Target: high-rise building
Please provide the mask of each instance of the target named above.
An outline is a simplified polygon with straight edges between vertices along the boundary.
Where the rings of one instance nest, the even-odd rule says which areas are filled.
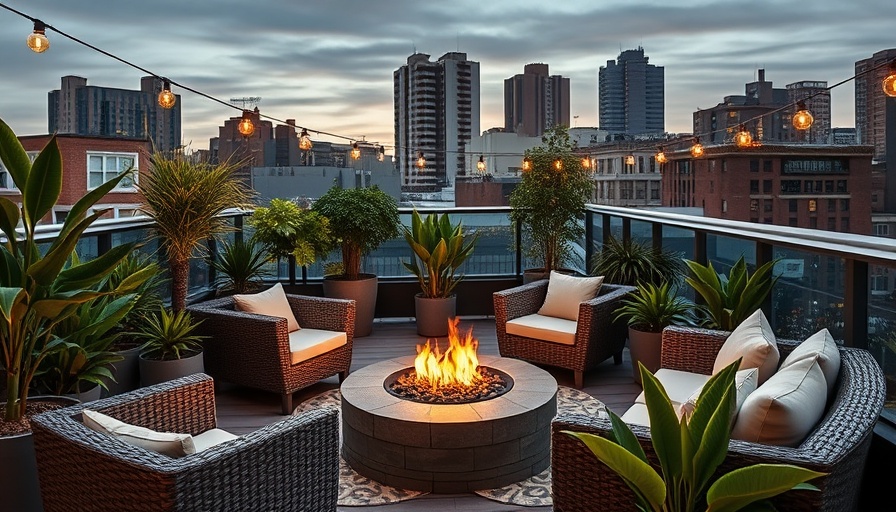
[[[254,132],[248,137],[240,134],[238,126],[243,116],[232,117],[225,121],[223,126],[219,126],[219,136],[217,140],[217,162],[229,162],[236,166],[233,174],[247,186],[251,188],[251,167],[272,166],[276,160],[276,149],[277,145],[274,135],[274,128],[271,121],[261,119],[258,107],[247,113],[254,125]]]
[[[394,102],[395,152],[403,191],[436,191],[453,184],[455,175],[464,174],[464,145],[470,141],[473,134],[479,134],[480,101],[479,96],[479,63],[467,60],[466,53],[448,52],[432,63],[428,54],[415,53],[407,59],[407,64],[394,71]]]
[[[792,127],[792,122],[789,126],[790,134],[790,140],[796,142],[806,142],[816,144],[830,144],[831,128],[831,95],[826,81],[801,81],[785,85],[788,95],[788,103],[793,104],[802,101],[815,119],[808,130],[799,131]]]
[[[664,67],[649,64],[642,47],[621,52],[616,61],[608,60],[606,66],[601,66],[598,73],[599,128],[614,133],[639,134],[664,132]]]
[[[896,48],[878,51],[869,58],[857,61],[855,65],[855,124],[858,144],[874,145],[874,159],[878,161],[886,161],[886,130],[888,119],[886,104],[887,97],[884,93],[881,86],[882,81],[891,71],[887,63],[896,59]],[[873,71],[868,70],[878,68]]]
[[[151,139],[155,149],[161,151],[173,150],[181,146],[181,98],[178,94],[174,108],[165,109],[158,105],[157,98],[163,84],[161,79],[151,76],[141,78],[141,90],[131,90],[87,85],[87,79],[75,76],[64,76],[61,80],[61,88],[48,93],[48,133],[77,134],[87,136],[102,136]]]
[[[750,131],[755,141],[770,142],[789,142],[791,138],[791,112],[787,109],[781,109],[790,103],[788,89],[774,88],[772,81],[765,81],[765,69],[758,69],[758,80],[746,83],[744,95],[735,95],[725,96],[722,102],[711,108],[698,110],[693,115],[693,132],[704,144],[730,142],[741,126]]]
[[[549,64],[534,63],[525,65],[523,73],[504,80],[504,105],[505,131],[514,132],[521,136],[530,137],[540,137],[545,130],[555,125],[570,125],[570,80],[559,75],[549,75]]]

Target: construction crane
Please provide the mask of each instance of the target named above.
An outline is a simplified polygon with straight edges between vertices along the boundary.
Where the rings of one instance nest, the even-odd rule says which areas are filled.
[[[230,98],[230,103],[237,105],[241,108],[245,110],[255,108],[261,100],[261,97],[241,97],[239,98]]]

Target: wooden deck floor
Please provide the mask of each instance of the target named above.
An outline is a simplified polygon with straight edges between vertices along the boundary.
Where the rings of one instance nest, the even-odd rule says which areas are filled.
[[[244,434],[281,419],[280,396],[223,384],[216,396],[216,401],[219,427],[237,434]],[[411,321],[376,321],[372,335],[354,340],[352,371],[381,360],[415,353],[415,346],[426,340],[416,335],[415,324]],[[623,364],[616,367],[609,359],[596,369],[586,374],[584,390],[604,402],[612,411],[622,414],[634,401],[642,389],[631,379],[631,363],[626,349]],[[375,507],[384,512],[452,511],[490,512],[522,510],[533,512],[547,512],[551,507],[523,507],[504,505],[472,494],[446,495],[433,494],[396,504]],[[481,354],[498,355],[494,319],[462,319],[460,325],[463,330],[472,326],[474,335],[479,341]],[[297,393],[294,398],[296,404],[323,391],[338,387],[338,381],[334,376]],[[572,372],[553,368],[544,368],[553,374],[560,385],[573,386]],[[348,512],[359,507],[339,507],[340,511]]]

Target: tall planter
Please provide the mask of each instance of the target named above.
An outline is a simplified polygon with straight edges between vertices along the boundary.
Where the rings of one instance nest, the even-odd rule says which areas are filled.
[[[416,325],[418,335],[430,337],[442,337],[448,335],[448,321],[456,316],[456,294],[446,298],[426,298],[422,296],[422,292],[415,295]]]
[[[149,359],[144,356],[139,357],[140,381],[142,386],[147,386],[173,380],[181,377],[204,372],[203,352],[199,352],[198,354],[180,359],[166,360],[159,360]]]
[[[355,330],[354,334],[355,338],[368,336],[372,331],[376,305],[378,284],[378,277],[372,274],[361,274],[359,280],[351,280],[337,277],[328,277],[323,280],[323,290],[326,297],[352,300],[356,302]]]
[[[110,370],[115,380],[107,383],[108,390],[107,392],[108,396],[112,396],[136,389],[140,386],[139,358],[140,350],[140,346],[135,347],[119,351],[115,353],[123,358],[123,359],[110,365]]]
[[[645,366],[651,373],[655,373],[660,367],[662,339],[662,332],[654,332],[642,331],[629,326],[628,331],[629,346],[632,363],[632,375],[635,382],[641,385],[641,376],[639,368],[639,362]]]

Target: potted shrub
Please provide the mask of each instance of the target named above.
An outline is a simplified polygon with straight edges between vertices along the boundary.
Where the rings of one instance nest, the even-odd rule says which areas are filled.
[[[204,372],[203,356],[201,343],[206,337],[194,333],[195,329],[201,322],[194,322],[187,310],[171,311],[163,307],[157,314],[146,318],[140,330],[135,333],[135,337],[142,342],[139,362],[141,385],[146,386],[163,382],[196,373]]]
[[[478,233],[465,243],[462,223],[452,224],[447,213],[440,216],[434,213],[422,218],[418,212],[413,210],[411,227],[403,226],[404,236],[414,254],[410,262],[401,263],[416,276],[421,287],[421,292],[415,295],[415,304],[417,333],[422,336],[446,336],[448,332],[448,321],[456,315],[456,296],[453,292],[454,288],[463,279],[463,274],[457,274],[457,270],[471,254],[478,237]]]
[[[263,280],[271,274],[266,268],[268,260],[266,251],[253,239],[247,240],[237,239],[232,242],[221,241],[214,258],[207,258],[207,264],[216,271],[215,286],[219,295],[235,293],[239,294],[256,292],[260,287]]]
[[[776,261],[772,261],[760,266],[751,276],[742,255],[732,267],[728,275],[720,274],[714,269],[711,262],[705,266],[692,260],[684,260],[694,276],[686,278],[686,282],[702,297],[703,302],[698,308],[703,317],[701,324],[705,327],[727,331],[732,331],[744,320],[760,308],[778,279],[771,274]]]
[[[561,270],[571,253],[572,244],[584,235],[584,228],[580,221],[585,204],[591,193],[593,184],[579,156],[574,153],[567,127],[558,125],[545,132],[542,138],[544,145],[526,150],[525,157],[530,163],[531,169],[523,174],[522,180],[510,194],[511,220],[522,228],[528,245],[527,256],[542,262],[543,268],[531,269],[527,272],[538,278],[547,278],[551,270]]]
[[[323,283],[324,295],[328,297],[356,300],[356,314],[355,337],[367,336],[371,333],[375,311],[378,281],[376,275],[361,272],[362,256],[378,248],[381,244],[398,236],[400,223],[397,204],[393,198],[375,186],[370,188],[348,189],[333,187],[314,203],[312,208],[329,220],[332,234],[341,249],[343,274],[325,276]]]
[[[61,347],[64,340],[56,336],[55,329],[58,323],[76,312],[78,306],[104,294],[92,289],[133,249],[131,244],[117,246],[90,262],[74,265],[71,258],[81,234],[107,210],[100,208],[88,214],[94,205],[123,179],[130,178],[130,172],[125,172],[90,191],[75,204],[66,218],[56,239],[44,250],[38,250],[34,232],[40,220],[52,210],[62,190],[63,167],[56,139],[52,137],[32,163],[15,134],[7,124],[0,119],[0,159],[16,187],[22,194],[21,207],[6,197],[0,197],[0,228],[7,240],[0,247],[0,358],[5,375],[5,399],[0,427],[0,460],[17,462],[0,464],[0,490],[5,506],[10,510],[39,510],[41,506],[35,459],[28,418],[41,405],[29,395],[33,378],[43,360]],[[122,285],[117,291],[127,293],[127,285]],[[63,400],[61,406],[72,403]],[[22,231],[15,229],[21,223]]]
[[[632,363],[633,379],[641,385],[640,364],[652,373],[659,370],[662,341],[662,330],[669,325],[683,325],[690,324],[693,305],[686,299],[677,295],[677,288],[667,282],[657,285],[650,282],[638,283],[636,292],[622,302],[622,306],[615,310],[615,319],[624,319],[628,324],[628,339]]]
[[[203,163],[193,163],[183,156],[167,157],[157,154],[151,158],[151,172],[142,176],[137,186],[143,197],[140,209],[153,220],[164,252],[167,256],[172,289],[171,294],[171,306],[176,312],[185,308],[188,285],[190,260],[196,251],[203,251],[207,240],[232,228],[221,214],[227,210],[237,208],[248,208],[251,193],[233,173],[239,164],[226,163],[214,165]]]
[[[329,220],[318,212],[310,209],[301,207],[293,201],[274,198],[267,207],[257,207],[248,222],[255,230],[253,238],[262,244],[271,255],[276,258],[288,257],[291,269],[296,264],[303,267],[314,263],[317,258],[324,258],[334,245],[331,233]]]
[[[634,286],[644,282],[659,285],[668,281],[673,287],[679,285],[684,273],[684,264],[679,253],[657,249],[645,243],[630,239],[622,241],[611,235],[600,249],[594,254],[592,261],[591,274],[597,276],[604,276],[604,282],[615,284]]]

